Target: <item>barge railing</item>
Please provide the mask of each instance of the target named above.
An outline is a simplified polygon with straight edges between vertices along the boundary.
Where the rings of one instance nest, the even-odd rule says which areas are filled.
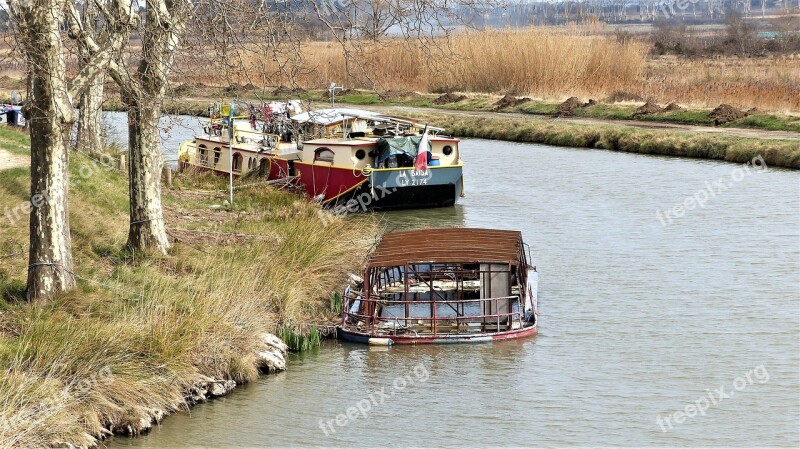
[[[520,296],[516,295],[492,298],[440,300],[392,300],[373,295],[367,298],[355,292],[345,296],[342,312],[342,327],[346,330],[356,331],[373,335],[383,335],[410,332],[419,335],[452,335],[452,332],[439,332],[439,322],[455,322],[456,334],[461,333],[461,328],[465,323],[469,329],[469,323],[479,321],[482,333],[494,333],[501,332],[501,325],[506,326],[506,330],[514,329],[513,324],[518,324],[520,328],[524,327],[524,311]],[[490,304],[494,313],[475,315],[464,315],[464,305],[470,303],[478,303],[483,311],[486,304]],[[402,316],[377,316],[380,308],[393,305],[405,305],[406,314]],[[432,314],[425,316],[409,316],[410,305],[431,305]],[[436,316],[436,307],[440,304],[455,307],[456,315]],[[412,328],[416,326],[430,329],[430,333],[421,334]],[[487,324],[494,327],[494,332],[486,332]],[[509,311],[500,313],[500,306],[507,306]],[[349,311],[358,300],[358,307],[354,312]],[[382,323],[394,323],[394,327],[386,326]],[[493,319],[494,323],[487,323],[487,319]],[[518,310],[513,310],[515,304]],[[402,327],[398,327],[402,321]]]

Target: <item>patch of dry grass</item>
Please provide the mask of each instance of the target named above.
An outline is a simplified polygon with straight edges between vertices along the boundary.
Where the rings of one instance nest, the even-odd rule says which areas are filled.
[[[375,237],[376,225],[371,217],[329,220],[327,226],[319,219],[317,207],[295,196],[263,186],[237,190],[237,201],[231,210],[212,209],[224,199],[224,179],[176,177],[176,190],[165,190],[169,229],[185,229],[168,256],[132,254],[123,250],[127,225],[127,181],[119,172],[99,170],[89,179],[71,186],[70,210],[77,275],[81,276],[78,289],[41,308],[23,303],[28,217],[12,222],[1,216],[0,282],[0,448],[61,446],[67,443],[82,446],[93,444],[107,429],[135,433],[163,414],[188,408],[187,391],[207,378],[249,381],[258,374],[259,334],[288,328],[300,334],[331,318],[330,295],[341,288],[347,272],[358,268]],[[28,168],[0,171],[0,211],[27,200]],[[259,234],[269,238],[221,239],[215,244],[192,239],[198,229],[224,236],[236,233]],[[17,147],[22,139],[12,131],[0,129],[0,146]],[[74,152],[71,163],[73,178],[89,159]],[[183,218],[191,213],[206,219]]]
[[[690,59],[679,57],[663,56],[649,60],[639,87],[633,86],[631,90],[645,97],[650,97],[663,102],[673,101],[683,104],[705,107],[715,107],[721,104],[730,104],[743,109],[755,108],[783,112],[800,112],[800,58],[779,57],[761,58],[745,58],[731,57],[715,59]]]

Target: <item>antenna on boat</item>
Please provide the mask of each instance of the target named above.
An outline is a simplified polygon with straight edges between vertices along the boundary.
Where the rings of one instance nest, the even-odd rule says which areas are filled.
[[[235,106],[233,102],[230,102],[228,106],[227,122],[228,126],[228,135],[229,139],[228,143],[229,155],[229,184],[230,206],[231,208],[233,204],[233,173],[234,169],[233,164],[233,141],[235,136],[234,117],[234,112]],[[224,108],[221,108],[221,112],[224,112]]]
[[[337,89],[340,91],[344,90],[344,86],[337,86],[335,82],[331,82],[331,83],[328,89],[331,100],[331,106],[333,107],[335,104],[335,94]]]

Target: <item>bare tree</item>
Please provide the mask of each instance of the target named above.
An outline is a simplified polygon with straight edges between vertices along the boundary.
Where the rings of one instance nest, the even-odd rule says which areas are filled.
[[[106,74],[103,70],[94,79],[80,96],[76,146],[80,150],[92,154],[101,152],[104,148],[101,136],[102,122],[102,108],[104,88]],[[82,32],[90,34],[93,38],[97,38],[102,26],[102,18],[98,7],[94,0],[85,0],[82,9]],[[79,60],[81,67],[91,62],[91,52],[84,46],[79,46]],[[73,30],[77,29],[73,25]]]
[[[123,102],[128,106],[130,222],[127,247],[135,251],[151,248],[165,254],[169,248],[162,207],[160,178],[163,164],[159,128],[164,98],[168,87],[168,78],[177,48],[192,10],[189,0],[145,0],[144,20],[140,31],[141,47],[138,64],[133,74],[129,71],[123,57],[112,63],[110,74],[120,87]]]
[[[74,99],[105,70],[114,53],[119,49],[121,42],[114,33],[109,33],[99,42],[77,29],[74,34],[86,51],[87,59],[77,75],[68,82],[61,25],[76,14],[75,5],[67,0],[10,0],[8,4],[15,27],[15,34],[27,67],[27,97],[24,108],[31,137],[31,199],[29,261],[27,288],[27,296],[30,301],[39,303],[47,301],[60,292],[72,289],[76,284],[74,276],[68,208],[69,164],[69,138],[75,118]],[[119,2],[109,5],[117,15],[125,9]]]
[[[725,20],[726,24],[727,40],[739,50],[742,54],[746,54],[752,42],[755,31],[754,27],[746,21],[741,12],[733,8],[729,8],[726,12]]]

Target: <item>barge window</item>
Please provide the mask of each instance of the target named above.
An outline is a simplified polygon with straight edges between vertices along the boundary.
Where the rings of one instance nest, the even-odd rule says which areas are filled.
[[[241,172],[242,168],[243,158],[241,154],[239,153],[235,153],[232,160],[233,164],[232,168],[234,172]]]
[[[322,147],[315,150],[314,157],[314,161],[328,162],[332,163],[334,159],[334,152],[330,149],[326,147]]]
[[[221,150],[219,147],[215,147],[214,150],[214,165],[217,165],[219,162],[221,154]]]
[[[200,145],[199,148],[199,162],[202,164],[206,164],[208,160],[208,158],[207,149],[205,145]]]

